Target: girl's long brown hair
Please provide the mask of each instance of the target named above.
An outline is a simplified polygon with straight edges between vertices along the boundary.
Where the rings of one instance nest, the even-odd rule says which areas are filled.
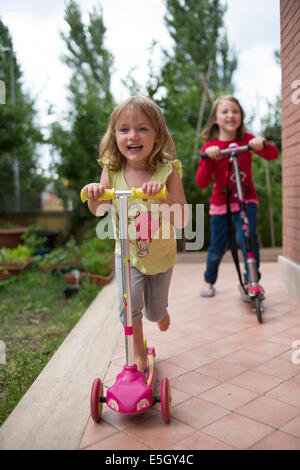
[[[236,139],[243,139],[246,128],[244,122],[244,112],[238,100],[231,95],[222,95],[217,98],[214,103],[208,120],[207,124],[203,130],[200,135],[205,142],[215,139],[219,138],[219,125],[215,122],[216,118],[217,108],[221,101],[230,101],[234,103],[239,107],[241,114],[241,123],[236,133]]]
[[[115,135],[115,127],[122,113],[125,112],[133,113],[140,112],[144,114],[149,120],[156,133],[157,138],[157,142],[154,146],[148,160],[151,167],[155,170],[157,162],[176,159],[176,148],[172,138],[167,128],[164,117],[161,110],[158,105],[149,98],[141,96],[132,96],[115,108],[110,117],[107,130],[101,141],[99,149],[99,163],[103,168],[104,162],[108,162],[110,170],[119,170],[126,158],[121,153],[118,148]],[[167,147],[167,153],[163,150]]]

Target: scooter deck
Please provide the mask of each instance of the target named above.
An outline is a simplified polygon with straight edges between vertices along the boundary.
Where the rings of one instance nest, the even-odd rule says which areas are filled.
[[[155,349],[153,348],[147,348],[147,370],[145,375],[146,377],[146,381],[147,385],[151,388],[152,392],[154,391],[155,382],[156,378],[155,355]]]
[[[245,294],[245,293],[242,288],[240,284],[238,284],[238,288],[239,290],[243,301],[247,303],[251,304],[252,301],[253,303],[253,297],[252,297],[249,295]],[[264,311],[264,308],[262,302],[265,299],[264,296],[262,296],[260,297],[261,305],[261,311]],[[252,310],[255,311],[255,309],[253,306]]]
[[[239,284],[238,283],[238,288],[243,301],[249,303],[251,302],[250,298],[244,291],[241,285]]]
[[[155,384],[156,371],[154,357],[155,359],[155,352],[154,348],[147,348],[147,370],[145,375],[138,371],[136,365],[130,366],[125,365],[122,371],[117,375],[115,383],[107,390],[106,404],[113,410],[123,414],[138,414],[145,411],[154,404],[154,399],[153,392]]]

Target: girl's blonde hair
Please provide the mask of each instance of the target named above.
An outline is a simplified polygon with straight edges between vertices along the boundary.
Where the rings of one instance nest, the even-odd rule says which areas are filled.
[[[121,153],[118,148],[115,135],[115,129],[118,121],[122,113],[126,112],[134,114],[141,111],[149,120],[156,133],[157,141],[154,146],[148,160],[150,166],[155,170],[157,162],[176,159],[176,148],[172,138],[167,128],[164,117],[160,108],[149,98],[141,96],[132,96],[115,108],[110,117],[107,130],[101,141],[99,149],[99,163],[102,168],[107,161],[109,165],[109,169],[114,170],[119,170],[124,162],[125,158]],[[163,150],[167,147],[168,153]]]
[[[241,114],[241,123],[236,133],[236,139],[243,139],[246,128],[244,122],[244,113],[243,109],[238,100],[231,95],[221,95],[215,100],[206,126],[200,135],[204,141],[209,141],[215,139],[219,137],[219,125],[215,122],[216,118],[217,108],[221,101],[230,101],[234,103],[239,107]]]

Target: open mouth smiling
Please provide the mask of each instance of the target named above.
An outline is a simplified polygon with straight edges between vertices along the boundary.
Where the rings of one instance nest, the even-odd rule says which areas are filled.
[[[128,145],[127,147],[129,151],[138,151],[142,149],[143,147],[143,145]]]

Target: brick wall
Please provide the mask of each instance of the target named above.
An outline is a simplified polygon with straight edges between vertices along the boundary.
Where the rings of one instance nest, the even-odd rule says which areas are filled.
[[[282,179],[283,201],[283,256],[298,264],[300,263],[300,0],[280,0],[281,28],[281,53],[282,75]]]

